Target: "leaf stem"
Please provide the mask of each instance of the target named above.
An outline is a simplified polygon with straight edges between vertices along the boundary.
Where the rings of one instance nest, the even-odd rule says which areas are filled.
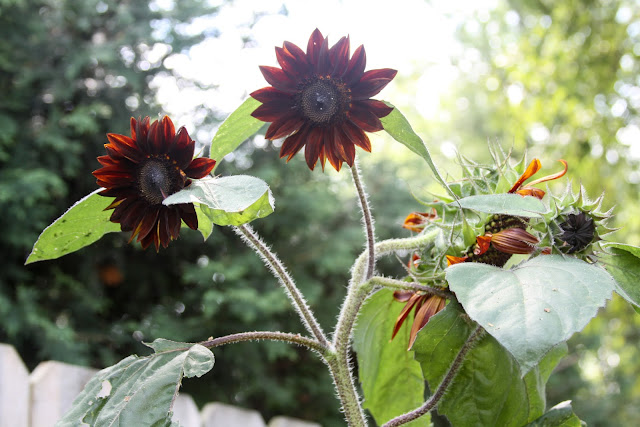
[[[258,235],[247,223],[238,227],[233,227],[235,232],[242,237],[244,241],[258,253],[274,275],[284,287],[287,295],[298,312],[304,325],[311,334],[316,338],[320,345],[326,349],[332,348],[309,306],[293,280],[280,260],[261,239]]]
[[[356,158],[351,169],[353,181],[358,194],[364,227],[367,240],[368,258],[367,270],[365,276],[366,280],[370,279],[374,273],[376,256],[375,255],[375,239],[374,222],[368,200],[368,196],[362,180],[361,173],[358,162]]]
[[[266,340],[286,342],[295,344],[306,347],[323,355],[327,352],[327,348],[321,345],[318,341],[296,334],[267,331],[256,331],[250,332],[238,333],[216,338],[201,342],[199,344],[205,347],[210,348],[218,347],[224,345],[247,341]]]
[[[483,334],[484,330],[481,326],[477,326],[465,342],[442,381],[434,393],[421,407],[395,418],[384,424],[382,427],[396,427],[405,424],[418,418],[426,414],[436,407],[440,400],[455,377],[463,363],[464,359],[475,343],[476,340]]]
[[[373,285],[377,285],[392,289],[401,290],[405,290],[420,291],[447,299],[451,299],[453,293],[445,289],[426,285],[416,282],[410,282],[384,277],[374,276],[368,281]]]

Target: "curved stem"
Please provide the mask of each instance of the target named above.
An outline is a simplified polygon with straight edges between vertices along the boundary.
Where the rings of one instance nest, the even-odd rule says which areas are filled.
[[[465,342],[442,381],[432,396],[420,407],[412,411],[391,420],[381,427],[396,427],[405,424],[418,418],[424,415],[435,408],[451,383],[457,374],[467,354],[471,349],[476,341],[482,334],[484,330],[481,326],[477,326]]]
[[[247,341],[266,340],[287,342],[306,347],[319,353],[324,355],[328,349],[321,345],[318,341],[296,334],[266,331],[255,331],[253,332],[248,332],[233,334],[204,341],[199,343],[205,347],[210,348],[218,347],[224,345]]]
[[[354,164],[351,169],[353,180],[355,186],[358,194],[363,220],[367,242],[368,261],[367,270],[365,275],[366,281],[374,275],[376,255],[375,257],[375,246],[374,223],[370,208],[368,201],[368,197],[363,183],[361,178],[361,174],[356,157]]]
[[[449,299],[452,297],[452,292],[442,288],[439,288],[421,284],[416,282],[410,282],[389,278],[376,276],[371,278],[368,282],[374,285],[377,285],[392,289],[401,290],[419,291],[438,296],[442,298]]]
[[[303,296],[286,270],[282,263],[278,258],[259,237],[249,225],[245,224],[238,227],[234,227],[234,231],[239,235],[260,255],[263,260],[270,268],[275,277],[277,277],[286,290],[287,295],[298,312],[306,328],[318,341],[320,345],[327,349],[332,348],[330,344]]]

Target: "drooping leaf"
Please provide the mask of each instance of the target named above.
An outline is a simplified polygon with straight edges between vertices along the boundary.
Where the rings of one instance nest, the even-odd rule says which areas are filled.
[[[640,307],[640,248],[638,247],[619,243],[608,243],[605,247],[606,252],[599,256],[599,260],[614,279],[617,287],[616,291],[628,301],[636,307]]]
[[[265,123],[251,116],[251,113],[262,104],[250,96],[233,112],[227,118],[221,125],[213,138],[210,149],[210,158],[217,160],[216,168],[225,156],[235,150],[240,144],[260,130]]]
[[[44,260],[55,259],[76,251],[95,242],[107,233],[120,231],[120,224],[110,222],[111,211],[104,210],[114,199],[101,196],[97,193],[103,189],[98,189],[77,202],[43,231],[40,235],[27,259],[25,264]]]
[[[392,341],[390,340],[395,320],[404,305],[393,300],[393,292],[387,289],[381,289],[368,299],[360,312],[354,334],[354,349],[357,353],[360,379],[364,396],[364,407],[370,411],[379,426],[397,416],[416,408],[423,403],[424,381],[419,363],[414,360],[413,351],[407,351],[410,327],[404,326]],[[413,426],[429,426],[429,417],[423,417],[406,425]]]
[[[409,149],[420,156],[426,161],[433,173],[436,179],[447,191],[455,200],[457,197],[452,191],[440,173],[437,167],[433,161],[426,145],[422,139],[415,133],[407,119],[395,106],[390,103],[386,102],[387,105],[395,109],[385,117],[381,118],[384,129],[392,138],[406,146]]]
[[[272,213],[274,209],[274,202],[268,185],[263,181],[254,177],[243,175],[233,176],[193,181],[190,186],[170,196],[162,202],[166,205],[185,203],[198,203],[204,205],[209,209],[201,209],[205,213],[215,225],[242,225],[258,218],[262,218]]]
[[[147,357],[129,356],[115,365],[100,371],[89,381],[82,392],[75,400],[72,407],[56,425],[62,427],[82,425],[83,422],[90,425],[153,426],[171,426],[171,415],[172,407],[183,377],[202,376],[213,367],[214,357],[210,350],[198,344],[182,343],[159,339],[148,345],[155,350],[154,354]]]
[[[198,230],[202,235],[205,242],[211,234],[213,230],[213,223],[211,220],[209,213],[209,209],[206,205],[198,204],[194,204],[194,206],[198,220]]]
[[[553,368],[567,352],[566,345],[562,344],[553,349],[524,377],[520,376],[518,364],[508,351],[491,336],[485,333],[467,354],[456,376],[438,406],[438,412],[446,416],[454,427],[486,425],[505,426],[520,426],[537,418],[545,411],[545,385]],[[474,323],[469,321],[459,304],[451,302],[443,311],[432,317],[428,324],[420,331],[413,347],[416,359],[421,365],[425,376],[433,393],[442,381],[460,350],[475,327]]]
[[[571,405],[571,401],[565,401],[556,405],[542,416],[527,425],[526,427],[580,427],[583,425],[580,419],[575,414]]]
[[[530,218],[535,217],[539,217],[546,212],[545,206],[539,199],[530,196],[524,197],[517,194],[501,193],[503,194],[479,195],[470,196],[458,200],[460,206],[480,212],[494,214],[503,214]]]
[[[450,287],[470,317],[480,324],[512,354],[520,365],[522,374],[528,372],[551,348],[568,339],[576,332],[582,330],[611,296],[615,286],[614,280],[604,269],[572,257],[556,255],[545,255],[536,257],[509,270],[478,263],[464,263],[454,265],[446,269],[446,277]]]

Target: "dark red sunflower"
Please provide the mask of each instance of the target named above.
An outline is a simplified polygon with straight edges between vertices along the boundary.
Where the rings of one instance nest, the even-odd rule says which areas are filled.
[[[350,37],[343,37],[329,49],[328,41],[317,28],[309,39],[306,53],[295,44],[285,41],[282,48],[276,46],[276,56],[281,68],[266,66],[259,67],[270,86],[253,92],[250,96],[263,103],[251,114],[258,119],[271,123],[264,137],[271,140],[286,137],[280,152],[280,158],[287,156],[287,162],[304,146],[307,165],[313,170],[319,158],[323,169],[326,158],[337,171],[343,163],[353,166],[356,145],[369,152],[371,148],[370,140],[365,133],[383,130],[380,119],[391,112],[392,108],[380,101],[369,99],[381,91],[395,76],[398,71],[390,69],[380,69],[365,71],[366,57],[364,46],[359,46],[350,59]]]
[[[181,220],[192,229],[197,229],[198,221],[193,204],[162,205],[164,199],[189,185],[192,179],[200,179],[209,174],[215,165],[215,160],[204,158],[193,159],[195,144],[184,127],[179,128],[177,134],[171,120],[166,116],[159,121],[150,122],[150,118],[146,116],[143,120],[131,118],[131,137],[111,133],[107,135],[109,143],[104,145],[108,154],[97,158],[103,167],[93,172],[98,185],[105,188],[99,195],[116,198],[105,210],[115,209],[110,218],[111,222],[120,223],[122,231],[132,231],[130,242],[135,236],[145,250],[153,241],[157,251],[160,245],[166,248],[171,240],[176,239],[179,235]]]

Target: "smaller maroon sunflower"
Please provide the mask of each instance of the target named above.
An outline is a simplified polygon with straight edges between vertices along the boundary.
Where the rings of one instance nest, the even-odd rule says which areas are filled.
[[[304,146],[307,165],[313,170],[319,158],[323,169],[327,159],[334,168],[339,171],[343,162],[353,166],[356,145],[367,151],[371,152],[371,143],[365,132],[375,132],[383,129],[380,118],[387,116],[393,109],[381,101],[369,99],[381,91],[395,76],[398,71],[390,69],[378,69],[365,72],[366,56],[364,46],[359,46],[350,59],[350,42],[348,37],[343,37],[329,49],[328,41],[317,28],[312,34],[308,42],[306,53],[295,44],[285,41],[282,48],[276,47],[276,56],[281,68],[266,66],[259,67],[270,86],[254,91],[250,96],[263,103],[252,114],[256,119],[271,123],[265,135],[266,139],[286,138],[281,148],[280,157],[287,157],[287,162]]]
[[[177,134],[171,120],[165,115],[160,122],[155,121],[150,125],[150,118],[146,116],[143,120],[131,118],[131,137],[111,133],[107,135],[109,143],[104,145],[108,154],[97,158],[103,167],[93,172],[98,185],[105,188],[99,195],[116,198],[105,210],[115,209],[110,218],[111,222],[120,223],[122,231],[132,231],[130,243],[135,236],[145,250],[153,241],[157,251],[160,245],[166,248],[170,241],[178,238],[182,219],[190,229],[197,229],[198,221],[194,206],[190,203],[166,206],[162,204],[163,200],[187,186],[191,183],[191,179],[200,179],[209,174],[215,165],[215,160],[204,158],[193,159],[195,144],[184,127],[179,128]]]

